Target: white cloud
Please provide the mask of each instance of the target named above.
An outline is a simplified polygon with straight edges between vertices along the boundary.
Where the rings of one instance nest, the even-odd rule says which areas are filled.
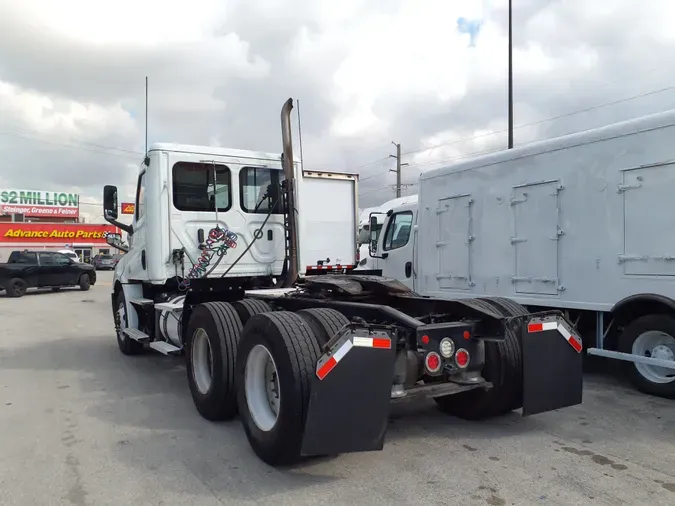
[[[279,150],[279,108],[289,95],[301,99],[306,166],[348,171],[393,153],[391,141],[401,142],[410,168],[403,179],[408,182],[434,162],[499,148],[506,143],[506,0],[394,0],[378,2],[359,0],[301,2],[297,0],[166,1],[0,0],[0,46],[0,148],[5,156],[0,163],[0,183],[21,186],[32,183],[67,189],[77,187],[86,199],[98,200],[104,183],[118,184],[124,200],[132,199],[139,153],[143,148],[143,78],[150,76],[150,139],[271,150]],[[524,0],[514,3],[514,59],[516,126],[671,85],[674,72],[665,64],[675,48],[675,34],[670,25],[675,13],[673,0],[558,1]],[[675,106],[675,93],[664,93],[516,130],[517,144]],[[362,167],[363,205],[392,197],[391,189],[376,191],[395,180],[387,160]],[[474,47],[466,27],[458,29],[459,17],[473,22]],[[91,206],[86,219],[98,219],[98,210]]]

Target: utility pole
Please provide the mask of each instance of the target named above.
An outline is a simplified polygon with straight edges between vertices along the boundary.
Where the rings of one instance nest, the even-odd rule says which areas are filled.
[[[388,155],[392,158],[395,158],[397,161],[396,171],[397,179],[395,188],[396,192],[396,196],[398,199],[401,195],[401,190],[402,186],[401,181],[401,167],[408,165],[407,163],[401,164],[401,145],[399,142],[398,144],[392,141],[392,145],[396,146],[396,151],[397,149],[396,155]]]
[[[514,130],[513,121],[513,53],[512,14],[512,0],[509,0],[508,5],[508,149],[513,149],[513,128]]]

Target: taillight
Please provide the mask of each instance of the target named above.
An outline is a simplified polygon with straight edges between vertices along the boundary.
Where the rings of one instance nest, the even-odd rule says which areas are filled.
[[[357,248],[356,253],[356,263],[358,264],[360,261],[360,250],[361,249]]]
[[[465,368],[468,366],[470,358],[468,350],[463,349],[459,349],[455,354],[455,359],[456,365],[460,368]]]
[[[439,371],[441,367],[441,356],[437,353],[432,351],[427,354],[425,360],[425,366],[428,371],[432,373],[435,373]]]

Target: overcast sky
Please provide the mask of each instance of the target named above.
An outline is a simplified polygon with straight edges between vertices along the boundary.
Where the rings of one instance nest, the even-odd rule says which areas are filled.
[[[506,146],[507,0],[192,0],[188,2],[173,0],[0,0],[0,187],[81,192],[83,202],[100,201],[103,184],[118,184],[124,201],[130,199],[144,145],[144,76],[150,79],[149,140],[213,145],[278,152],[280,148],[279,111],[288,96],[300,100],[305,168],[360,172],[360,207],[372,206],[393,198],[393,141],[401,143],[405,163],[403,182],[414,184],[420,171],[451,164],[455,159]],[[674,0],[514,0],[515,125],[515,145],[675,107],[675,67],[670,64],[675,53]],[[101,221],[99,206],[81,206],[87,220]],[[413,184],[403,194],[417,191]]]

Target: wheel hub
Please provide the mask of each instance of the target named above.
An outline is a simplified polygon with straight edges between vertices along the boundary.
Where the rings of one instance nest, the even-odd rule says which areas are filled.
[[[273,429],[279,416],[281,394],[277,368],[273,358],[266,347],[260,344],[253,347],[246,360],[245,373],[245,394],[248,408],[254,422],[260,430],[266,432]]]
[[[196,387],[201,394],[206,394],[211,387],[213,375],[213,361],[212,352],[208,335],[202,327],[195,330],[192,339],[192,348],[191,352],[192,370]]]
[[[120,303],[117,310],[116,315],[116,319],[117,335],[118,339],[122,340],[123,338],[122,330],[126,325],[126,317],[124,303]]]
[[[636,355],[670,361],[675,361],[675,338],[664,332],[656,330],[651,330],[643,333],[637,337],[632,346],[632,353]],[[675,369],[657,366],[650,364],[635,363],[635,368],[644,378],[653,383],[666,384],[675,381]]]
[[[651,353],[651,357],[663,360],[668,360],[672,361],[675,360],[675,353],[671,347],[666,345],[657,345],[652,349]]]

